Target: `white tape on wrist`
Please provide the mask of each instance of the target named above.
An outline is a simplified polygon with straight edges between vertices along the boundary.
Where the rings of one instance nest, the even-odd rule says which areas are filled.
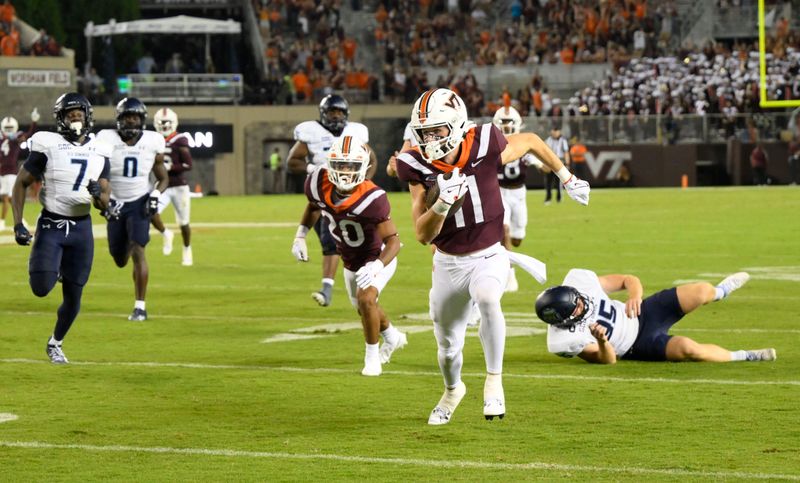
[[[445,202],[440,199],[433,204],[431,208],[437,215],[444,216],[448,213],[452,205]]]
[[[307,227],[303,225],[299,225],[297,229],[297,230],[295,238],[306,238],[306,236],[310,229]]]
[[[555,173],[558,176],[562,183],[566,183],[572,176],[572,172],[571,174],[567,167],[563,167]]]

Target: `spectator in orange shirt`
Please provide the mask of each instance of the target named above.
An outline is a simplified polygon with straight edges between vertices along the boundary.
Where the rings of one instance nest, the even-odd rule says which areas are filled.
[[[563,64],[570,65],[574,63],[574,52],[571,46],[565,45],[561,51],[560,55],[561,57],[561,61]]]
[[[346,62],[351,65],[354,61],[357,45],[355,41],[350,37],[346,37],[342,43],[343,55]]]
[[[375,14],[375,18],[378,24],[382,24],[386,21],[388,17],[388,13],[385,8],[382,2]]]
[[[291,77],[293,86],[296,93],[296,97],[298,101],[306,101],[310,100],[312,87],[309,79],[304,70],[305,69],[298,69],[298,71]]]
[[[0,22],[2,22],[2,25],[6,32],[11,32],[13,27],[13,23],[16,17],[16,11],[14,7],[9,0],[5,0],[3,4],[0,7]]]
[[[574,175],[584,180],[589,180],[586,160],[586,153],[588,152],[588,148],[584,144],[580,142],[578,136],[573,136],[569,153]]]
[[[0,42],[0,50],[3,56],[15,56],[19,55],[19,46],[18,33],[15,37],[14,33],[3,36]]]

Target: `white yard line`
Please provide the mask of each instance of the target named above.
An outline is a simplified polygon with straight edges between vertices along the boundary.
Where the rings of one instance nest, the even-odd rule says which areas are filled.
[[[328,454],[313,454],[225,449],[195,448],[149,447],[114,445],[60,444],[35,441],[0,441],[0,446],[10,448],[60,450],[76,450],[90,452],[169,454],[213,457],[271,459],[290,460],[319,460],[339,462],[410,466],[436,468],[449,468],[527,471],[534,470],[623,474],[681,476],[708,479],[768,479],[800,481],[800,475],[722,471],[708,471],[671,468],[650,468],[646,467],[573,465],[541,462],[509,463],[463,460],[438,460],[407,458],[389,458]]]
[[[765,385],[776,386],[800,386],[800,380],[760,380],[694,379],[632,377],[589,376],[558,374],[519,374],[503,373],[504,378],[553,380],[571,380],[634,383],[700,384],[715,385],[757,386]],[[145,361],[141,362],[119,361],[71,361],[70,366],[109,366],[151,368],[171,368],[213,370],[250,370],[272,372],[283,372],[317,374],[322,373],[345,374],[354,374],[357,369],[329,368],[309,368],[278,366],[219,364]],[[402,376],[419,377],[441,377],[440,372],[426,371],[399,371],[389,370],[382,373]],[[45,359],[5,358],[0,360],[0,364],[48,364]],[[462,373],[463,377],[485,378],[485,373]]]
[[[14,414],[10,413],[0,413],[0,423],[2,423],[17,420],[18,416]]]

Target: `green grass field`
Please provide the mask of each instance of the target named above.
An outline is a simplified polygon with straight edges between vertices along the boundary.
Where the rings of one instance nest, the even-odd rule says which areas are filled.
[[[396,325],[410,331],[408,347],[396,353],[380,378],[362,377],[363,339],[355,312],[347,301],[339,272],[333,306],[321,309],[308,296],[320,283],[320,258],[315,237],[309,238],[311,264],[295,263],[289,248],[305,201],[299,196],[204,198],[193,201],[194,267],[181,267],[177,236],[174,255],[163,257],[157,234],[148,250],[150,265],[149,322],[127,322],[133,303],[131,271],[114,267],[105,239],[97,239],[94,270],[84,293],[82,310],[63,346],[72,363],[62,368],[50,364],[43,350],[61,300],[59,285],[45,300],[32,296],[27,281],[27,247],[16,246],[6,235],[0,247],[0,414],[0,437],[0,481],[211,481],[256,480],[504,481],[523,480],[619,481],[800,480],[800,427],[798,423],[800,339],[800,189],[758,188],[594,190],[589,208],[570,201],[544,208],[541,191],[529,191],[529,227],[521,250],[548,263],[549,284],[557,284],[571,267],[638,274],[648,294],[688,279],[716,282],[728,273],[748,269],[754,279],[728,300],[702,308],[679,323],[672,332],[733,349],[776,347],[779,359],[773,363],[691,364],[622,362],[608,368],[550,356],[546,351],[544,325],[535,318],[532,302],[543,287],[518,271],[521,291],[503,297],[509,329],[505,360],[506,419],[489,422],[482,417],[483,358],[476,330],[466,342],[464,377],[469,392],[448,426],[428,427],[426,418],[443,391],[431,324],[426,318],[430,280],[430,250],[413,240],[408,193],[390,194],[403,243],[397,272],[380,301]],[[25,217],[33,223],[39,207],[28,204]]]

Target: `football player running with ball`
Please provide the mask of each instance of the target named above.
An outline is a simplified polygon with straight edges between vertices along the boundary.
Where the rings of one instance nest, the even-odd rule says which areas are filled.
[[[92,206],[105,211],[109,198],[109,163],[112,147],[101,140],[87,137],[93,126],[93,108],[85,97],[77,93],[67,93],[58,98],[53,109],[57,132],[37,132],[29,140],[30,155],[20,170],[13,188],[12,203],[15,241],[20,245],[30,245],[32,236],[23,224],[23,211],[26,198],[26,189],[39,179],[44,183],[39,195],[42,211],[38,221],[28,266],[30,287],[37,297],[46,297],[60,279],[62,286],[63,301],[57,311],[57,319],[53,333],[46,344],[46,353],[53,364],[67,364],[68,360],[62,349],[62,341],[79,313],[83,289],[88,280],[93,263],[94,243],[90,213]]]
[[[505,415],[505,400],[501,377],[506,329],[500,301],[508,278],[509,256],[503,245],[503,208],[497,175],[499,167],[531,152],[559,176],[570,196],[582,204],[588,204],[590,188],[588,183],[573,176],[538,136],[532,133],[519,133],[506,137],[491,122],[478,127],[469,121],[464,103],[456,93],[448,89],[438,88],[427,91],[416,101],[411,114],[411,127],[419,148],[405,151],[397,157],[398,178],[408,182],[412,201],[412,216],[417,240],[424,244],[435,244],[430,308],[438,347],[438,359],[446,389],[431,413],[427,423],[434,425],[447,424],[467,390],[461,379],[462,353],[467,324],[473,300],[478,304],[481,316],[480,336],[484,351],[487,375],[484,387],[484,416],[488,419]],[[430,208],[426,208],[426,188],[438,185],[439,198]],[[451,215],[450,208],[463,197],[463,205]]]
[[[288,153],[287,167],[290,173],[311,173],[319,166],[325,164],[326,156],[334,141],[345,136],[352,136],[366,144],[370,141],[367,127],[360,123],[348,121],[349,113],[349,104],[342,96],[331,94],[322,99],[319,106],[320,117],[319,121],[306,121],[297,125],[294,132],[295,144]],[[313,224],[322,248],[322,288],[310,295],[322,307],[330,305],[332,299],[333,287],[339,260],[336,250],[336,243],[327,227],[328,219],[323,217]],[[377,166],[375,154],[370,149],[370,164],[367,169],[366,178],[371,179]]]
[[[144,104],[136,98],[125,98],[116,105],[117,129],[105,129],[98,132],[98,138],[112,145],[114,150],[111,160],[111,200],[106,214],[109,250],[117,266],[121,268],[126,266],[129,259],[133,258],[133,274],[135,293],[134,309],[127,320],[136,321],[147,321],[145,298],[149,275],[149,268],[145,255],[145,247],[150,239],[149,233],[150,217],[157,213],[159,198],[168,185],[168,175],[164,163],[165,142],[163,136],[153,131],[144,131],[147,110]],[[150,183],[151,170],[156,177],[157,187],[151,190]]]
[[[390,207],[386,192],[365,178],[370,161],[370,150],[363,142],[351,136],[345,136],[334,142],[327,155],[327,166],[319,166],[306,178],[305,191],[308,202],[291,249],[298,261],[307,262],[309,258],[305,239],[308,232],[321,216],[328,221],[327,226],[344,263],[344,277],[348,296],[361,317],[366,345],[366,349],[362,374],[366,376],[380,376],[383,363],[388,363],[393,352],[407,344],[407,336],[392,326],[378,302],[379,295],[393,275],[397,264],[396,256],[401,246],[395,225],[390,216]],[[379,348],[379,336],[385,340]]]
[[[685,315],[706,304],[724,299],[748,282],[750,276],[744,271],[729,276],[715,286],[704,282],[686,284],[660,291],[642,300],[643,288],[638,276],[618,274],[599,276],[589,270],[572,268],[564,279],[563,285],[550,288],[540,294],[535,305],[538,317],[548,324],[547,342],[549,352],[564,357],[579,357],[591,363],[614,364],[619,359],[646,361],[694,361],[698,362],[769,361],[776,359],[776,351],[772,349],[730,351],[714,344],[702,344],[684,336],[670,336],[668,330]],[[626,289],[629,297],[626,303],[610,299],[607,294]]]

